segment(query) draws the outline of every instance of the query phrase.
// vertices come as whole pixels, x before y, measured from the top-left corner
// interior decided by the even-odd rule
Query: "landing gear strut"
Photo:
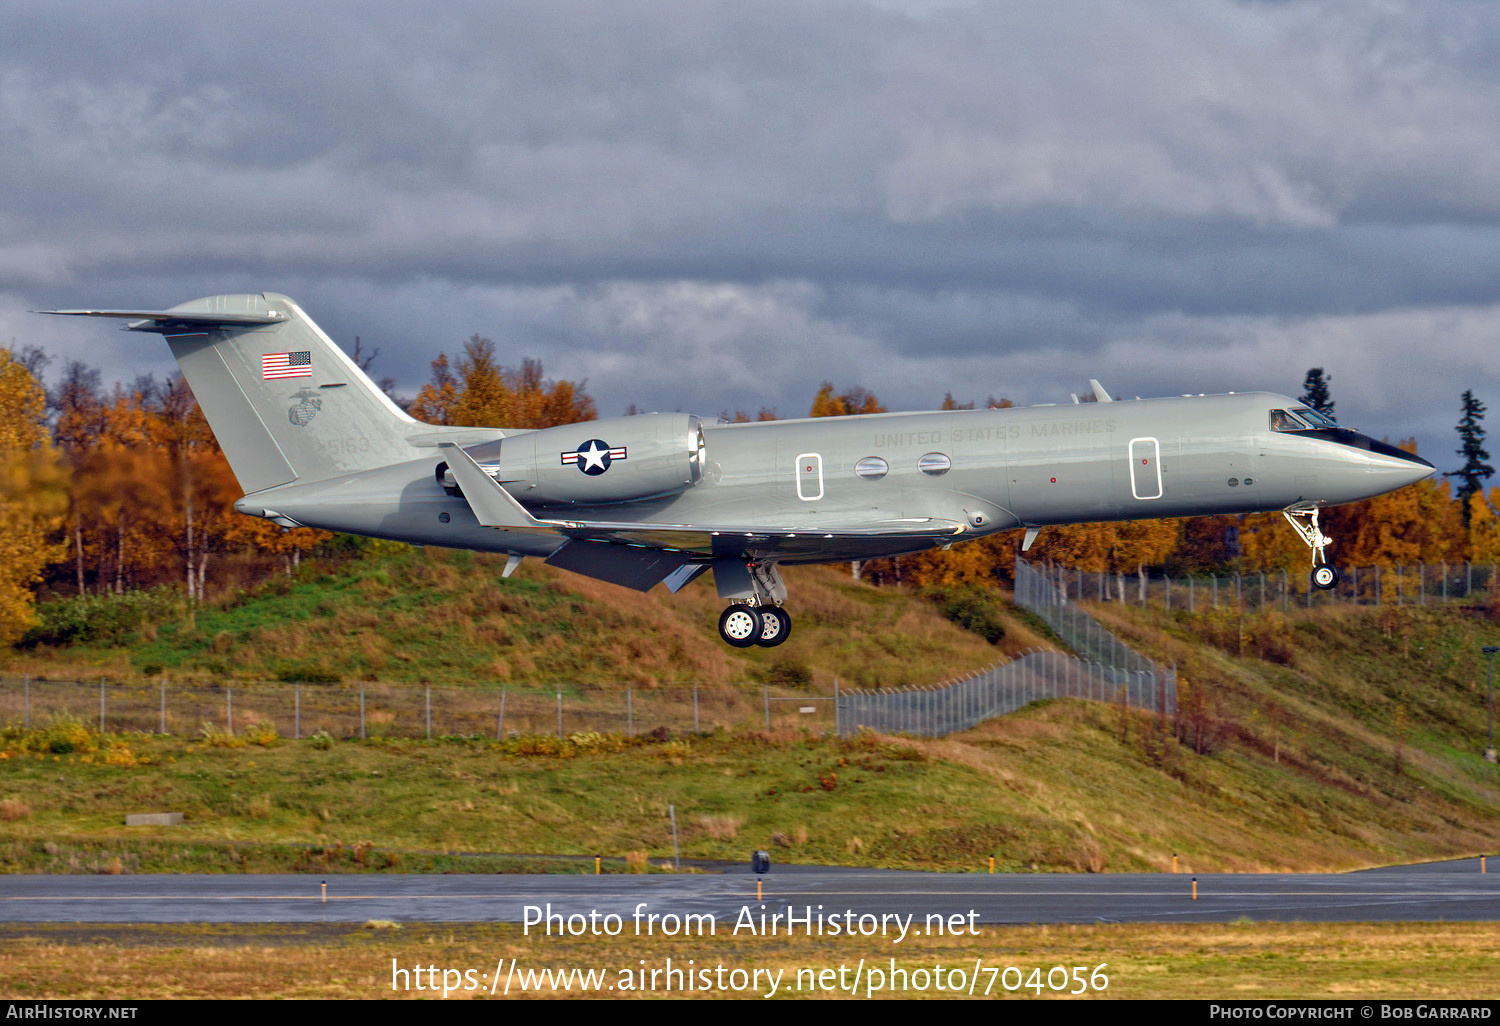
[[[1311,584],[1321,590],[1332,590],[1341,578],[1338,569],[1326,560],[1325,547],[1331,545],[1332,539],[1322,533],[1319,524],[1319,509],[1315,507],[1310,509],[1291,509],[1283,511],[1285,517],[1312,551],[1313,567],[1310,576]]]
[[[735,600],[720,616],[719,627],[721,638],[732,647],[745,648],[752,646],[773,647],[781,644],[790,636],[791,618],[782,607],[786,597],[786,589],[775,564],[750,562],[726,558],[714,560],[714,570],[721,597]]]

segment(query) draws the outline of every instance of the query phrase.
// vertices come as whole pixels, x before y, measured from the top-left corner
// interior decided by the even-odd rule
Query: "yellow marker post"
[[[762,898],[762,881],[759,879],[757,879],[757,901],[760,901]]]
[[[1192,900],[1197,900],[1197,880],[1195,876],[1192,880]]]
[[[994,856],[989,856],[989,873],[992,874],[995,872],[995,861]]]
[[[322,881],[321,885],[322,899],[322,903],[326,903],[327,897],[327,886],[326,881]]]
[[[596,856],[596,875],[602,875],[601,864],[601,857]]]
[[[1178,871],[1178,857],[1175,852],[1172,857],[1172,871],[1175,875]]]
[[[1480,858],[1481,873],[1484,874],[1486,873],[1486,857],[1482,854]]]

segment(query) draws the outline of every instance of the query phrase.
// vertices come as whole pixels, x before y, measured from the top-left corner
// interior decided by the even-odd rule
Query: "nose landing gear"
[[[1312,551],[1313,563],[1310,579],[1313,586],[1321,590],[1332,590],[1341,578],[1338,569],[1326,560],[1325,547],[1331,545],[1332,539],[1321,532],[1319,525],[1319,509],[1314,507],[1310,509],[1289,509],[1283,511],[1284,516]]]

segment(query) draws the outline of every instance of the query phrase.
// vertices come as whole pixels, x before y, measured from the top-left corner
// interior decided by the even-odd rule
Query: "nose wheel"
[[[763,647],[774,647],[783,643],[791,633],[791,617],[780,606],[761,606],[757,607],[742,603],[737,603],[725,609],[719,620],[719,631],[722,639],[732,647],[747,648],[756,645]]]
[[[1312,551],[1313,567],[1310,576],[1311,585],[1321,590],[1332,590],[1341,578],[1338,569],[1326,560],[1325,548],[1333,543],[1330,537],[1322,533],[1319,524],[1319,509],[1315,507],[1310,509],[1292,509],[1283,511],[1285,517]]]

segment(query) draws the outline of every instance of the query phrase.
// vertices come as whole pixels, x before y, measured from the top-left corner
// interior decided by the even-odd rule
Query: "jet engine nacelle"
[[[678,492],[700,481],[704,464],[704,437],[699,417],[686,414],[651,414],[563,425],[506,437],[501,441],[499,460],[484,460],[480,466],[518,499],[528,504],[609,503],[632,501]],[[451,471],[440,474],[445,487],[455,492]]]

